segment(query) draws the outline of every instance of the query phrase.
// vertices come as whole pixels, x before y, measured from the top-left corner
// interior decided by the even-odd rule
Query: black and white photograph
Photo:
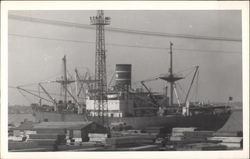
[[[27,153],[34,152],[67,152],[71,153],[88,152],[126,152],[131,153],[135,151],[156,153],[167,152],[218,152],[239,153],[245,151],[249,143],[248,134],[244,122],[249,125],[248,121],[243,120],[244,111],[249,111],[249,105],[244,105],[244,100],[249,102],[244,91],[249,81],[243,81],[249,78],[243,57],[250,52],[243,54],[243,33],[244,23],[242,10],[238,9],[123,9],[107,9],[102,7],[95,9],[10,9],[7,13],[7,51],[5,55],[7,62],[7,105],[0,104],[6,108],[8,122],[1,121],[1,125],[6,123],[7,153],[23,152]]]

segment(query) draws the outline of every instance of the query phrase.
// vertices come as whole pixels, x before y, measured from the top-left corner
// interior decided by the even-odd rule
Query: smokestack
[[[116,64],[116,68],[115,72],[116,76],[115,82],[116,80],[116,88],[121,91],[125,91],[129,89],[131,86],[131,77],[132,65],[130,64]]]

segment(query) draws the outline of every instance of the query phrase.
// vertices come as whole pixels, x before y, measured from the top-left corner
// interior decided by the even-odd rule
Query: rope
[[[25,94],[24,95],[22,91],[18,89],[19,93],[30,103],[32,103],[30,99],[28,99],[28,98]]]
[[[193,72],[193,70],[191,70],[191,71],[187,73],[184,77],[185,78],[192,74]]]
[[[174,84],[174,90],[178,104],[180,106],[181,106],[179,98],[176,87],[176,84]]]
[[[199,71],[198,69],[196,80],[196,101],[198,101],[198,97],[199,83]]]
[[[185,94],[187,93],[185,91],[178,82],[175,83],[180,87],[180,88],[183,92]]]
[[[176,86],[176,90],[178,94],[180,94],[179,98],[181,102],[182,100],[183,102],[183,97],[182,97],[184,93],[184,91],[181,87],[179,83],[177,82],[175,82]],[[178,85],[180,89],[182,89],[181,91],[178,91],[177,87]],[[183,94],[179,93],[182,91]]]

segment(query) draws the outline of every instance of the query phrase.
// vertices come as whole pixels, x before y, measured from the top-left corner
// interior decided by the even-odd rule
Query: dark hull
[[[169,116],[165,116],[161,117],[157,116],[153,117],[134,117],[112,118],[108,118],[109,123],[116,122],[122,122],[127,124],[125,125],[130,125],[134,129],[142,129],[148,127],[165,127],[169,128],[178,127],[197,127],[198,129],[205,130],[213,130],[215,131],[221,128],[226,122],[231,114],[230,112],[226,112],[228,113],[212,114],[206,114],[190,116],[175,115]],[[37,122],[46,120],[49,121],[85,121],[85,119],[83,115],[73,114],[63,114],[54,112],[50,112],[34,111],[34,115]],[[95,122],[97,119],[92,117],[88,119]]]

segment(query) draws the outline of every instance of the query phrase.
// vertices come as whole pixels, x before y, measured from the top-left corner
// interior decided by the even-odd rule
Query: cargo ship
[[[162,127],[166,128],[181,127],[196,127],[201,130],[217,130],[225,124],[231,114],[231,108],[227,105],[217,105],[188,102],[188,94],[183,102],[178,101],[176,105],[173,99],[174,85],[177,80],[183,79],[184,78],[173,73],[171,66],[168,74],[160,76],[152,80],[163,80],[168,82],[170,86],[170,96],[167,95],[167,88],[165,94],[161,94],[153,92],[145,85],[146,80],[140,82],[144,89],[131,89],[131,76],[132,64],[117,64],[115,74],[115,84],[112,88],[108,90],[105,110],[98,110],[95,106],[94,92],[92,93],[93,84],[97,81],[87,78],[81,79],[77,69],[76,72],[76,78],[74,80],[68,77],[66,72],[66,56],[64,56],[63,61],[65,72],[61,79],[53,81],[48,81],[51,83],[58,83],[63,89],[63,100],[57,101],[45,88],[42,83],[38,84],[41,89],[47,98],[41,96],[41,91],[39,95],[34,93],[21,87],[16,87],[20,90],[33,95],[39,98],[39,103],[33,103],[31,105],[36,122],[65,121],[89,121],[104,122],[109,126],[118,124],[122,124],[133,129],[144,129],[148,127]],[[78,93],[73,93],[68,89],[71,84],[81,87],[77,87]],[[192,84],[199,67],[197,65],[188,92],[189,93],[192,88]],[[98,115],[98,111],[103,111],[103,119]],[[50,102],[53,105],[42,104],[42,101]],[[80,95],[85,95],[82,97],[78,96]],[[74,96],[73,94],[79,94]],[[86,87],[83,86],[85,83]]]
[[[139,81],[143,88],[144,89],[133,89],[131,86],[131,80],[132,64],[117,64],[115,74],[115,84],[107,89],[106,93],[101,92],[102,100],[101,108],[97,103],[99,99],[96,98],[97,90],[100,95],[100,90],[92,89],[98,81],[99,79],[94,78],[94,79],[87,75],[82,78],[77,70],[75,70],[75,79],[69,77],[67,71],[66,56],[63,57],[63,74],[61,78],[50,82],[60,84],[62,92],[62,98],[58,100],[50,94],[43,85],[43,83],[38,84],[40,89],[45,96],[41,96],[40,92],[37,94],[21,87],[16,87],[21,91],[31,94],[39,98],[39,102],[31,105],[33,112],[33,114],[37,122],[64,121],[93,121],[100,122],[110,128],[112,125],[121,124],[132,129],[144,129],[148,127],[162,127],[166,128],[181,127],[196,127],[201,130],[217,130],[223,126],[231,114],[230,106],[226,105],[217,105],[189,102],[189,95],[199,68],[198,66],[195,67],[195,71],[186,95],[185,100],[181,102],[176,94],[176,82],[185,78],[173,72],[173,58],[172,47],[173,45],[170,41],[170,66],[167,74],[158,76],[153,80],[163,80],[167,82],[170,88],[168,92],[167,87],[165,94],[159,94],[152,92],[146,85],[147,80]],[[100,11],[97,17],[91,17],[91,19],[96,26],[97,24],[97,47],[102,47],[96,49],[98,53],[102,52],[105,53],[104,35],[104,26],[109,23],[110,18],[102,16],[104,12]],[[42,104],[42,100],[48,103],[52,103],[52,105]],[[74,92],[73,92],[70,85],[75,85]],[[100,63],[106,62],[102,58]],[[105,57],[105,55],[100,55],[100,57]],[[176,97],[174,102],[174,92]]]

